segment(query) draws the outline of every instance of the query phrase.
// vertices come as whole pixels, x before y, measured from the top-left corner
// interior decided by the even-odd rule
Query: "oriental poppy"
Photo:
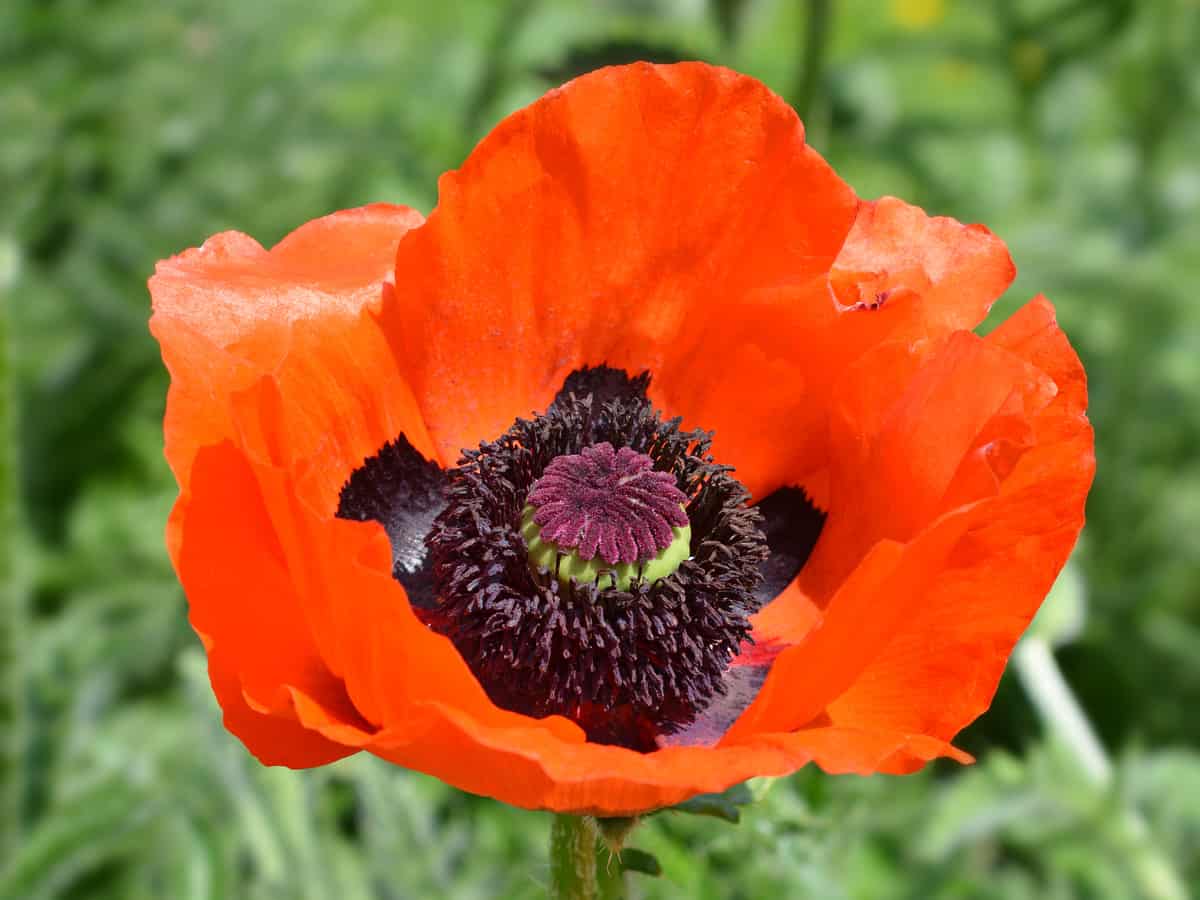
[[[1094,467],[1084,373],[1045,299],[1037,297],[984,338],[972,332],[1015,274],[1004,244],[984,228],[933,217],[894,198],[863,202],[806,143],[794,111],[755,80],[710,65],[632,65],[584,75],[504,120],[439,187],[439,203],[428,219],[407,208],[376,204],[308,222],[269,251],[241,233],[225,233],[160,264],[152,279],[153,329],[172,379],[165,422],[166,454],[181,487],[167,539],[229,728],[262,762],[307,768],[362,750],[518,806],[605,815],[637,814],[758,775],[784,775],[811,761],[830,772],[910,772],[939,755],[969,761],[949,740],[988,706],[1007,656],[1075,544]]]

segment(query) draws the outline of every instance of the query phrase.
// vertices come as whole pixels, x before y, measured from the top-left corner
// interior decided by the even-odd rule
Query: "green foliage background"
[[[268,898],[537,897],[544,888],[547,815],[509,809],[363,757],[304,774],[260,768],[222,728],[161,538],[175,489],[160,452],[166,377],[148,333],[145,281],[155,261],[232,227],[270,244],[308,218],[377,199],[431,208],[438,173],[455,166],[499,117],[574,74],[607,62],[704,58],[757,75],[804,111],[811,141],[864,196],[894,193],[938,213],[986,223],[1010,243],[1021,277],[993,314],[1000,319],[1038,290],[1053,299],[1088,368],[1100,467],[1084,538],[1045,620],[1063,670],[1116,764],[1112,782],[1097,785],[1041,721],[1016,678],[1006,677],[992,711],[961,736],[979,766],[933,768],[911,778],[830,778],[811,770],[778,782],[733,825],[675,812],[652,817],[634,840],[662,862],[661,878],[635,877],[640,896],[704,898],[1169,898],[1200,890],[1200,251],[1200,5],[1193,0],[891,0],[610,0],[256,2],[241,0],[9,0],[0,6],[0,296],[7,312],[0,428],[15,435],[15,451],[0,455],[4,551],[0,561],[0,898]]]

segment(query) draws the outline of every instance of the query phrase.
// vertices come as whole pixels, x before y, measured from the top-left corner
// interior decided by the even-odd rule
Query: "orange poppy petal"
[[[953,331],[973,329],[1014,278],[1015,269],[1004,243],[981,225],[964,225],[950,218],[929,216],[919,208],[890,196],[860,204],[857,218],[830,272],[829,287],[838,314],[817,331],[801,334],[809,358],[809,407],[824,415],[847,368],[869,351],[889,342],[912,344],[941,338]],[[829,506],[827,469],[829,452],[823,418],[815,426],[798,419],[797,426],[811,429],[808,451],[795,459],[792,477],[802,482],[821,508]],[[877,389],[887,391],[891,386],[883,381]]]
[[[247,703],[239,678],[223,658],[222,651],[209,650],[208,663],[210,679],[214,693],[223,712],[223,723],[262,764],[302,768],[324,765],[352,754],[359,748],[330,740],[294,718],[257,711]]]
[[[883,313],[877,316],[891,330],[901,327],[913,334],[917,326],[927,335],[956,330],[971,330],[982,322],[991,306],[1010,285],[1017,271],[1003,242],[982,225],[965,225],[949,217],[930,217],[922,209],[893,197],[862,203],[855,222],[831,272],[831,286],[840,305],[848,311]]]
[[[350,722],[358,719],[341,683],[333,677],[318,654],[301,611],[295,606],[282,554],[249,467],[229,442],[200,450],[193,465],[196,490],[185,506],[179,524],[182,540],[176,566],[189,600],[190,621],[203,638],[209,654],[211,678],[231,728],[258,757],[291,765],[314,765],[345,754],[323,740],[299,736],[288,691],[291,686],[316,698]]]
[[[958,332],[943,341],[917,346],[888,343],[865,355],[842,380],[831,416],[830,512],[823,533],[802,575],[802,586],[820,604],[826,601],[872,545],[884,537],[905,542],[947,508],[945,500],[965,459],[989,426],[1002,416],[1007,422],[1048,404],[1057,390],[1051,378],[1025,361],[969,332]]]
[[[413,613],[402,585],[392,577],[392,558],[387,536],[379,524],[348,521],[321,513],[310,500],[314,493],[305,483],[305,478],[264,464],[251,464],[258,489],[269,514],[269,527],[275,535],[288,582],[286,589],[309,626],[328,668],[341,681],[362,719],[382,729],[420,730],[421,704],[451,703],[487,723],[536,727],[569,740],[583,740],[578,727],[562,718],[547,719],[533,726],[528,718],[495,708],[449,639],[429,629]]]
[[[403,586],[393,579],[391,549],[382,526],[336,518],[324,511],[324,460],[284,466],[251,458],[244,449],[227,442],[200,450],[189,493],[181,501],[180,543],[185,559],[222,559],[224,592],[209,588],[206,572],[180,569],[196,627],[212,641],[225,632],[247,649],[237,670],[254,705],[291,714],[297,691],[337,716],[338,729],[421,731],[429,703],[452,704],[492,726],[535,728],[564,741],[583,741],[583,734],[575,724],[557,717],[537,722],[494,706],[449,640],[431,630],[414,616]],[[275,380],[266,379],[233,398],[235,424],[245,417],[270,419],[279,402]],[[234,590],[241,572],[251,570],[270,581],[271,603],[264,604]],[[222,527],[221,515],[248,509],[245,534]],[[251,650],[269,637],[278,642],[269,659],[257,659]],[[234,561],[226,567],[221,547],[230,540],[239,541]],[[194,508],[202,496],[207,501],[198,513]]]
[[[1046,441],[1074,435],[1079,429],[1079,421],[1085,412],[1087,404],[1087,376],[1067,337],[1057,325],[1054,307],[1043,295],[1038,295],[996,328],[986,339],[990,343],[1014,353],[1034,365],[1052,379],[1058,388],[1055,399],[1044,415],[1037,417],[1034,423],[1040,440]]]
[[[804,412],[803,348],[786,325],[806,318],[826,322],[835,312],[824,280],[856,213],[857,199],[804,141],[802,127],[789,106],[754,79],[698,63],[656,67],[645,63],[587,74],[509,117],[484,139],[460,169],[441,178],[439,204],[424,226],[405,235],[396,258],[396,290],[384,301],[383,322],[416,395],[442,459],[453,460],[461,449],[498,435],[518,416],[545,408],[569,371],[600,363],[653,374],[652,396],[668,413],[717,432],[717,452],[759,494],[785,471],[791,442],[804,439],[792,418]],[[765,455],[764,428],[778,445]]]
[[[899,760],[947,756],[969,762],[970,757],[934,738],[880,730],[822,727],[791,733],[760,733],[740,744],[715,748],[673,747],[646,754],[599,744],[563,744],[540,733],[483,727],[458,710],[446,708],[436,725],[411,742],[381,733],[368,749],[399,765],[432,774],[459,788],[526,808],[605,816],[632,815],[673,805],[701,793],[718,792],[751,777],[787,775],[812,761],[828,771],[866,773],[894,768]]]
[[[868,729],[832,725],[812,728],[784,735],[769,735],[768,738],[789,747],[794,752],[802,747],[811,755],[812,762],[829,774],[848,774],[869,775],[877,773],[902,774],[937,758],[944,757],[966,764],[974,761],[973,757],[948,743],[926,735],[884,730],[876,728]]]
[[[273,547],[274,594],[291,605],[267,613],[268,620],[243,629],[248,640],[273,621],[287,621],[298,633],[284,637],[281,647],[318,651],[307,667],[344,693],[339,677],[347,659],[328,625],[337,599],[289,590],[296,577],[294,542],[280,539],[286,525],[279,502],[264,503],[271,467],[308,471],[307,501],[331,516],[340,487],[351,470],[387,440],[402,432],[427,453],[432,452],[419,413],[367,306],[378,298],[401,233],[421,221],[417,214],[402,208],[379,205],[332,215],[303,226],[268,252],[244,235],[226,234],[163,264],[150,282],[156,308],[151,324],[173,376],[165,427],[168,456],[183,489],[168,526],[168,546],[183,580],[184,527],[193,495],[191,476],[195,455],[212,442],[231,440],[249,457],[225,463],[245,469],[253,459],[266,467],[242,477],[266,512],[262,523],[275,529],[260,542]],[[216,554],[226,536],[215,517],[192,530],[191,547],[203,545]],[[216,615],[236,601],[217,594],[211,605],[193,602],[193,615]],[[285,678],[272,678],[267,686],[279,704]],[[231,501],[226,516],[239,508]],[[285,547],[291,558],[279,560]]]
[[[988,707],[1012,647],[1031,620],[1072,549],[1084,521],[1084,502],[1094,474],[1093,435],[1084,413],[1087,386],[1082,366],[1054,319],[1053,307],[1039,297],[986,339],[990,343],[1018,354],[1051,375],[1060,388],[1054,402],[1033,416],[1032,425],[1040,442],[1023,454],[1002,483],[999,496],[988,504],[988,513],[961,540],[928,592],[887,646],[850,689],[828,707],[829,716],[837,724],[909,730],[948,740]]]
[[[365,306],[378,300],[383,280],[390,275],[396,246],[405,231],[422,223],[421,215],[407,208],[380,204],[336,213],[306,224],[268,251],[246,235],[230,232],[214,236],[203,245],[160,263],[149,283],[155,309],[150,324],[172,377],[164,426],[167,457],[181,485],[186,484],[193,458],[200,447],[236,437],[227,398],[266,375],[278,375],[286,397],[294,390],[306,403],[292,404],[286,413],[291,425],[290,446],[295,453],[312,452],[320,441],[344,446],[347,433],[362,427],[360,414],[339,425],[346,406],[322,400],[348,392],[346,384],[331,385],[348,372],[361,405],[387,407],[376,419],[385,420],[387,414],[412,419],[415,409],[403,384],[388,392],[389,383],[400,382],[387,347],[370,320],[360,322]],[[393,432],[365,451],[358,446],[375,439],[349,440],[353,453],[373,452]]]
[[[942,518],[908,545],[889,540],[879,541],[841,586],[824,612],[823,620],[798,643],[779,653],[758,696],[732,727],[722,743],[740,743],[756,732],[787,732],[808,725],[822,713],[829,702],[851,687],[886,645],[924,591],[973,518],[971,509],[964,509]]]
[[[567,744],[549,739],[540,732],[486,728],[455,709],[447,708],[435,726],[415,740],[392,746],[384,740],[369,749],[392,762],[434,775],[461,789],[526,808],[595,815],[632,815],[667,806],[699,793],[717,791],[755,775],[783,775],[809,762],[809,756],[772,746],[738,748],[728,751],[693,748],[672,748],[644,754],[622,748],[591,743]]]
[[[771,659],[779,650],[802,641],[824,619],[821,610],[802,589],[797,576],[777,597],[751,617],[754,644],[743,648],[743,652],[738,661],[748,663],[764,654]]]
[[[1052,307],[1039,297],[992,337],[957,336],[904,374],[890,402],[862,367],[859,388],[845,402],[859,413],[858,432],[845,431],[839,462],[858,466],[867,458],[871,479],[887,478],[889,470],[871,451],[902,415],[912,439],[884,442],[890,453],[919,453],[919,467],[891,483],[891,502],[909,504],[901,515],[941,494],[932,508],[942,516],[906,544],[885,538],[855,565],[824,610],[822,622],[798,645],[781,653],[759,696],[726,737],[736,741],[755,731],[797,728],[822,712],[836,726],[928,735],[946,741],[987,707],[1013,643],[1030,620],[1075,542],[1083,521],[1083,504],[1093,474],[1092,433],[1083,414],[1087,396],[1081,366],[1054,321]],[[963,495],[954,460],[982,456],[1013,434],[1025,442],[1010,459],[990,460],[993,484],[972,497]],[[938,410],[948,397],[957,422],[975,422],[960,433],[947,427],[944,447],[935,448],[919,434],[926,421],[939,422]],[[859,527],[892,511],[883,501],[860,518]],[[970,399],[943,390],[961,379],[971,386]],[[888,347],[876,355],[892,361],[913,355]],[[886,526],[902,538],[909,526],[903,518]],[[902,771],[916,763],[901,755],[889,770]],[[844,532],[832,538],[852,544],[858,535]],[[942,474],[931,481],[930,465]],[[939,463],[937,452],[951,454]]]

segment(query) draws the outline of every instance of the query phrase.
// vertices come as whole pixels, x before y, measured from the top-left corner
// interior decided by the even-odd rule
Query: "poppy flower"
[[[937,756],[970,761],[950,740],[988,706],[1007,657],[1064,563],[1079,533],[1094,466],[1084,373],[1045,298],[1037,297],[984,337],[972,332],[1015,275],[1005,245],[985,228],[933,217],[895,198],[862,201],[808,145],[794,111],[757,81],[713,66],[636,64],[584,75],[504,120],[439,187],[439,203],[427,219],[405,207],[378,204],[313,220],[267,251],[246,235],[227,232],[160,264],[151,280],[153,330],[172,378],[165,421],[166,455],[180,486],[167,541],[228,727],[265,764],[316,767],[361,750],[517,806],[602,815],[637,814],[761,775],[783,775],[812,762],[831,773],[911,772]]]

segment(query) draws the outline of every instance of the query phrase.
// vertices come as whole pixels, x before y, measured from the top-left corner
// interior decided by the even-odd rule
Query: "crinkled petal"
[[[830,510],[822,535],[802,575],[802,586],[819,603],[825,602],[876,542],[882,539],[909,540],[946,508],[944,501],[966,456],[978,445],[992,423],[1017,421],[1050,402],[1057,389],[1051,378],[1021,358],[968,332],[956,332],[946,340],[922,345],[887,344],[863,356],[841,382],[831,415]]]
[[[926,331],[971,330],[982,322],[991,306],[1015,278],[1015,267],[1003,242],[982,225],[966,225],[947,217],[931,217],[919,208],[891,196],[860,205],[857,218],[833,267],[831,285],[842,308],[877,312],[894,327],[904,321],[924,323]]]
[[[327,738],[295,717],[284,713],[276,714],[260,712],[247,701],[239,678],[218,650],[210,650],[208,654],[208,668],[213,691],[223,712],[223,722],[226,728],[241,741],[254,756],[265,765],[279,765],[294,768],[308,768],[327,764],[357,752],[358,748]]]
[[[268,374],[278,379],[285,404],[278,414],[286,433],[271,436],[272,446],[301,457],[326,444],[359,460],[396,434],[378,434],[393,422],[415,430],[413,441],[428,449],[419,416],[373,319],[363,314],[368,306],[378,302],[383,282],[391,273],[395,249],[402,235],[423,220],[408,208],[378,204],[336,213],[306,224],[268,251],[246,235],[229,232],[212,237],[203,245],[160,263],[150,281],[154,310],[150,325],[172,377],[164,426],[167,457],[181,486],[186,484],[196,450],[225,439],[242,439],[235,432],[229,398]]]
[[[947,740],[987,709],[1014,644],[1032,619],[1070,553],[1084,522],[1084,502],[1094,474],[1093,432],[1083,412],[1087,400],[1083,367],[1055,322],[1053,308],[1042,297],[1030,303],[986,339],[988,344],[1018,355],[1053,378],[1059,389],[1054,401],[1031,417],[1038,442],[1023,453],[1002,480],[998,495],[987,503],[987,513],[962,537],[928,589],[882,651],[849,689],[828,707],[834,724],[913,731]]]
[[[385,303],[383,319],[443,459],[504,431],[516,416],[545,409],[568,373],[586,364],[652,371],[651,398],[668,413],[717,433],[715,451],[760,496],[782,482],[808,431],[795,421],[820,415],[806,403],[806,347],[795,335],[835,316],[826,276],[853,220],[858,200],[820,157],[804,144],[802,127],[791,108],[757,81],[723,69],[695,63],[672,66],[637,65],[599,70],[574,81],[506,119],[482,141],[460,169],[441,178],[438,206],[425,225],[404,237],[397,256],[396,288]]]
[[[188,597],[193,625],[204,637],[210,653],[220,650],[254,709],[292,719],[297,691],[326,711],[335,725],[368,734],[381,730],[421,733],[430,703],[456,706],[485,724],[509,727],[521,724],[567,740],[583,740],[579,728],[561,717],[538,722],[495,708],[449,640],[427,628],[413,613],[402,586],[391,577],[391,555],[386,535],[378,525],[338,519],[313,510],[312,491],[288,471],[249,458],[230,442],[202,449],[193,470],[192,495],[182,506],[180,577]]]
[[[167,455],[182,488],[170,521],[168,544],[189,598],[192,621],[208,647],[214,686],[232,730],[263,760],[312,766],[347,753],[314,733],[301,740],[291,697],[300,691],[351,723],[363,724],[338,673],[342,662],[322,621],[322,610],[299,604],[293,575],[257,478],[244,454],[283,465],[319,452],[338,463],[325,469],[317,489],[327,505],[349,467],[403,429],[428,446],[423,425],[373,317],[365,315],[366,306],[377,301],[401,235],[423,219],[405,208],[378,205],[331,215],[305,225],[268,252],[247,236],[227,232],[160,265],[150,283],[155,310],[151,325],[173,379],[165,424]],[[273,387],[251,417],[238,410],[238,399],[266,382]],[[200,455],[206,459],[199,486],[191,482]]]
[[[591,744],[572,745],[546,739],[544,735],[483,728],[456,710],[446,710],[441,722],[417,741],[392,745],[384,735],[370,749],[387,760],[433,774],[460,789],[493,797],[520,807],[605,816],[631,815],[676,804],[699,793],[717,792],[752,777],[786,775],[813,761],[829,771],[867,773],[895,767],[897,758],[949,756],[967,762],[970,758],[941,741],[921,735],[822,726],[792,733],[760,733],[744,743],[716,748],[675,747],[644,754],[622,748]]]
[[[821,622],[778,657],[759,696],[726,737],[737,742],[758,731],[790,730],[820,719],[846,728],[920,734],[946,742],[988,706],[1012,646],[1030,621],[1068,555],[1083,524],[1083,505],[1094,471],[1091,430],[1084,415],[1086,388],[1081,365],[1054,321],[1052,306],[1039,297],[986,339],[958,334],[927,354],[908,346],[882,348],[848,375],[834,462],[835,498],[859,471],[863,489],[839,499],[856,517],[856,528],[828,531],[817,545],[816,562],[827,539],[839,543],[825,557],[845,569],[831,595],[821,593],[822,570],[800,576],[813,579],[815,596],[824,597]],[[920,762],[901,753],[890,762],[887,771],[908,771]],[[991,479],[961,477],[967,467],[987,468]],[[914,510],[937,517],[922,525]]]
[[[295,766],[318,765],[349,753],[314,734],[302,734],[291,707],[290,686],[318,698],[351,722],[359,720],[340,681],[329,672],[294,601],[284,558],[251,472],[231,443],[201,449],[193,467],[198,490],[185,506],[178,525],[182,539],[176,566],[189,600],[191,622],[206,644],[213,687],[224,710],[227,726],[263,761]]]
[[[970,509],[945,517],[908,544],[887,540],[877,543],[836,592],[818,625],[812,628],[800,642],[785,649],[777,657],[759,695],[728,733],[726,740],[737,741],[761,731],[789,731],[809,725],[823,713],[829,703],[851,687],[902,625],[906,614],[927,587],[970,522]]]
[[[890,196],[860,204],[856,220],[832,268],[827,285],[839,313],[818,331],[803,335],[806,352],[811,355],[809,400],[822,416],[809,441],[809,453],[796,459],[792,477],[803,481],[813,499],[824,509],[829,506],[827,469],[830,452],[824,418],[847,369],[869,351],[887,343],[906,344],[938,340],[956,330],[970,329],[982,322],[991,305],[1011,283],[1016,271],[1004,243],[981,225],[965,225],[947,217],[931,217],[918,208]],[[886,392],[891,385],[882,381],[877,388]]]

